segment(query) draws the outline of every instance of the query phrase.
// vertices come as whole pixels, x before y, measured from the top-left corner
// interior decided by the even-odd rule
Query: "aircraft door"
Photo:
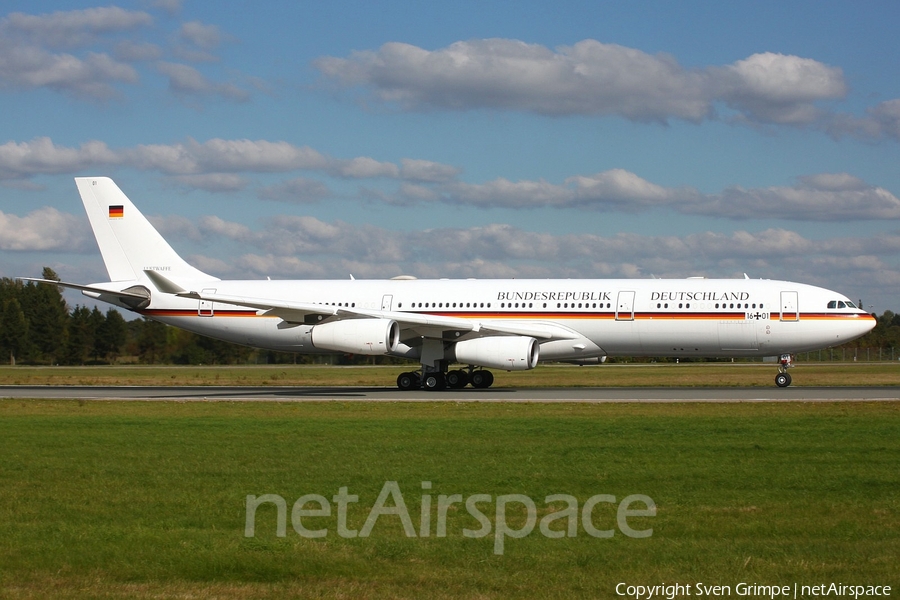
[[[214,315],[214,304],[213,302],[201,299],[198,306],[198,316],[211,317]],[[202,292],[203,295],[208,294],[215,294],[217,289],[203,289]]]
[[[619,291],[617,300],[616,319],[618,321],[634,321],[634,307],[635,291]]]
[[[799,321],[798,292],[794,291],[781,291],[781,302],[780,321]]]
[[[390,311],[392,306],[392,295],[384,295],[382,300],[381,311]]]

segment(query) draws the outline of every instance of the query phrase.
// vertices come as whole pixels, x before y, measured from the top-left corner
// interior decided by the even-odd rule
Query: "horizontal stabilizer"
[[[116,284],[111,281],[108,285],[111,287],[101,287],[98,285],[84,285],[64,282],[60,281],[26,277],[18,277],[17,279],[23,281],[28,281],[78,290],[86,294],[94,297],[103,296],[115,298],[119,299],[122,303],[131,308],[138,309],[145,308],[150,303],[150,291],[141,286],[132,286],[123,290],[115,289]]]

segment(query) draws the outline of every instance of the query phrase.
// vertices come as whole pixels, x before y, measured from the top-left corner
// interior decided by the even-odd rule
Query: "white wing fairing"
[[[76,182],[112,281],[88,286],[27,278],[23,279],[78,289],[88,295],[169,324],[220,339],[270,349],[305,353],[326,352],[396,356],[420,361],[421,372],[402,374],[397,383],[403,389],[420,385],[430,389],[490,385],[494,376],[475,367],[515,370],[533,369],[540,360],[587,362],[617,355],[712,357],[787,356],[776,383],[787,386],[791,354],[841,344],[864,334],[874,326],[874,318],[853,305],[846,297],[826,289],[789,282],[761,280],[447,280],[223,281],[205,274],[183,261],[112,181],[105,178],[77,178]],[[448,370],[453,361],[468,365],[468,370]]]

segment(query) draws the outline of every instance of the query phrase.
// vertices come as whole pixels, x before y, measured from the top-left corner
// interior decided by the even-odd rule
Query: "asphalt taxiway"
[[[89,400],[194,401],[263,401],[292,402],[315,401],[432,402],[548,402],[597,403],[610,402],[828,402],[900,401],[900,387],[813,387],[765,388],[759,387],[645,388],[505,388],[432,391],[419,390],[402,392],[390,387],[283,387],[191,386],[169,387],[128,386],[0,386],[0,398],[33,399],[41,398]]]

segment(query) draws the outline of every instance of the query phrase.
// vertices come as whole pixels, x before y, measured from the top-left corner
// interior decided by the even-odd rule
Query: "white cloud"
[[[452,181],[461,173],[461,169],[448,165],[425,160],[404,158],[401,162],[400,175],[403,179],[411,181],[436,183]]]
[[[399,168],[394,163],[378,161],[369,157],[359,157],[349,160],[333,160],[330,169],[337,176],[349,178],[373,178],[382,177],[397,178],[399,175]]]
[[[153,225],[165,238],[173,240],[186,240],[199,241],[203,239],[203,235],[197,225],[192,221],[182,216],[174,215],[163,217],[148,215],[147,217]]]
[[[0,22],[0,32],[8,36],[12,36],[49,47],[78,47],[95,43],[98,37],[106,34],[125,32],[153,25],[153,18],[148,13],[127,10],[114,6],[67,11],[58,11],[50,14],[32,15],[21,13],[11,13]]]
[[[164,11],[171,15],[177,14],[181,11],[183,0],[152,0],[148,3],[153,7]]]
[[[828,174],[803,178],[803,185],[788,187],[773,187],[761,189],[744,189],[740,187],[731,187],[716,195],[704,198],[694,204],[682,208],[683,212],[733,218],[773,218],[813,221],[824,221],[900,219],[900,199],[885,189],[868,185],[852,176]],[[850,187],[836,188],[842,184]]]
[[[461,182],[453,183],[445,186],[446,192],[442,199],[449,203],[475,206],[483,208],[497,207],[510,208],[524,208],[544,206],[564,206],[572,202],[573,193],[563,186],[550,183],[544,180],[532,181],[526,180],[514,182],[501,177],[483,184],[472,184]]]
[[[231,83],[216,83],[210,80],[194,67],[182,64],[166,62],[159,62],[156,67],[159,73],[167,77],[169,90],[178,96],[187,97],[217,97],[234,101],[245,102],[250,99],[250,93]]]
[[[162,56],[163,52],[161,48],[155,44],[143,42],[138,42],[130,40],[122,40],[115,45],[114,56],[119,60],[127,62],[136,62],[157,60]]]
[[[566,182],[575,186],[575,198],[580,202],[591,205],[596,204],[604,204],[618,206],[626,210],[655,205],[662,205],[672,202],[675,197],[675,192],[647,181],[632,173],[622,169],[614,169],[586,177],[578,176],[570,178]]]
[[[113,165],[120,162],[119,156],[108,148],[105,143],[97,141],[88,142],[77,148],[70,148],[55,145],[50,138],[40,137],[28,142],[8,142],[0,146],[0,179],[13,179],[30,177],[37,174],[72,173],[98,165]]]
[[[813,189],[835,191],[859,191],[867,189],[871,187],[859,178],[846,173],[825,173],[816,175],[802,176],[798,179],[803,183]]]
[[[263,199],[302,204],[314,203],[331,196],[331,192],[326,185],[318,181],[306,178],[297,178],[275,185],[259,189],[258,196]]]
[[[198,21],[184,22],[178,32],[178,37],[183,41],[194,45],[205,50],[211,50],[216,48],[223,42],[223,36],[219,28],[215,25],[204,24]]]
[[[243,178],[232,173],[210,173],[208,174],[186,175],[180,175],[176,177],[177,181],[186,186],[192,188],[201,189],[212,192],[229,192],[240,191],[246,187],[247,181]]]
[[[823,113],[814,103],[823,100],[841,98],[846,95],[847,89],[841,69],[829,66],[811,59],[772,53],[757,54],[728,66],[718,72],[726,74],[719,84],[723,89],[717,93],[729,104],[741,112],[748,120],[769,123],[792,124],[807,124],[816,121]]]
[[[52,207],[45,207],[33,211],[22,217],[0,212],[0,250],[9,251],[84,251],[87,245],[86,228],[84,219],[63,213]]]
[[[155,61],[166,55],[193,62],[216,62],[220,59],[211,53],[224,42],[234,40],[216,26],[193,21],[182,23],[177,33],[170,37],[165,47],[140,39],[144,35],[161,36],[152,16],[147,13],[112,6],[39,15],[13,13],[0,20],[0,90],[17,91],[45,88],[88,100],[105,100],[121,97],[126,85],[135,86],[141,82],[137,67],[146,68],[139,63]],[[218,99],[243,102],[250,100],[250,91],[231,81],[218,82],[191,66],[172,62],[156,62],[152,67],[166,78],[169,91],[184,101],[197,105],[203,100]],[[243,77],[253,89],[264,89],[257,79]],[[169,2],[165,8],[177,11],[181,2]]]
[[[637,212],[657,208],[666,208],[683,214],[696,214],[733,219],[763,219],[776,218],[805,221],[826,221],[900,219],[900,199],[886,189],[870,185],[849,174],[821,174],[802,177],[797,185],[750,189],[731,187],[717,194],[703,194],[692,188],[664,188],[623,169],[615,169],[588,176],[572,176],[562,186],[542,180],[512,182],[501,178],[484,184],[454,183],[441,187],[440,200],[447,203],[485,208],[533,208],[537,207],[582,208],[607,211]],[[405,200],[412,202],[417,198],[409,194]]]
[[[511,181],[502,177],[482,184],[456,181],[457,169],[437,163],[404,159],[400,166],[368,157],[333,159],[307,146],[298,146],[282,141],[212,139],[202,143],[194,140],[168,145],[146,145],[112,150],[102,142],[92,141],[75,148],[58,146],[48,138],[37,138],[29,142],[8,142],[0,146],[0,180],[23,180],[39,174],[74,173],[90,168],[129,167],[173,176],[181,185],[211,191],[235,191],[245,189],[250,182],[237,174],[310,171],[343,178],[375,179],[386,178],[401,181],[396,193],[373,190],[360,191],[361,197],[396,205],[441,202],[452,205],[512,209],[549,207],[606,211],[637,212],[661,208],[685,214],[697,214],[730,219],[785,219],[802,221],[891,220],[900,219],[900,200],[891,192],[847,173],[823,173],[799,177],[796,185],[759,188],[730,187],[717,194],[703,194],[691,187],[669,188],[653,183],[625,169],[613,169],[589,175],[573,175],[560,184],[541,180]],[[305,178],[297,178],[258,189],[260,198],[292,202],[314,202],[333,195],[324,183]]]
[[[709,231],[680,236],[651,236],[629,233],[606,236],[590,234],[551,234],[524,230],[503,223],[470,228],[450,228],[405,232],[338,221],[329,223],[312,217],[281,216],[265,219],[260,229],[208,215],[193,223],[182,217],[153,217],[151,221],[172,241],[190,240],[201,245],[215,242],[216,256],[187,255],[189,262],[216,276],[239,278],[344,278],[349,272],[358,277],[385,278],[407,273],[420,277],[588,278],[657,276],[671,279],[695,275],[714,277],[741,277],[745,271],[753,277],[775,278],[812,283],[853,294],[855,289],[866,289],[868,294],[888,295],[900,281],[900,231],[872,236],[814,240],[789,230],[778,228],[727,233]],[[0,250],[21,252],[96,252],[82,215],[73,216],[45,206],[22,217],[0,212]]]
[[[83,59],[70,54],[51,53],[32,45],[19,45],[8,39],[0,39],[0,89],[13,90],[48,88],[86,99],[101,100],[117,96],[115,84],[122,83],[132,84],[138,82],[138,75],[132,66],[113,60],[109,55],[101,53],[88,53]]]
[[[338,221],[327,223],[314,218],[282,216],[267,220],[260,231],[212,217],[201,220],[204,237],[224,237],[233,242],[228,252],[237,259],[213,264],[209,258],[201,267],[214,274],[228,277],[341,278],[352,272],[356,277],[383,278],[404,274],[426,277],[532,278],[657,277],[676,278],[695,275],[714,277],[742,277],[745,271],[753,276],[803,281],[850,292],[860,286],[877,291],[900,282],[900,232],[870,238],[810,239],[790,230],[774,228],[760,231],[703,232],[682,236],[647,236],[628,232],[607,237],[590,234],[557,235],[528,231],[501,223],[465,229],[447,228],[416,232],[400,232],[367,225],[355,225]]]
[[[881,132],[885,135],[896,139],[900,139],[900,99],[896,99],[883,102],[868,111],[870,116],[879,126]]]
[[[303,169],[325,169],[328,164],[328,159],[308,146],[297,146],[284,142],[271,142],[263,140],[228,140],[217,138],[202,143],[191,140],[170,145],[143,145],[121,151],[125,161],[130,166],[144,170],[159,170],[168,174],[193,174],[235,172],[284,172]]]
[[[247,225],[232,222],[228,222],[217,216],[212,215],[201,218],[198,227],[201,232],[206,235],[221,236],[235,241],[248,242],[254,240],[254,234]]]
[[[630,120],[665,122],[672,118],[695,122],[715,117],[715,104],[723,103],[738,111],[742,119],[755,122],[800,125],[812,123],[822,115],[815,102],[843,97],[847,90],[841,70],[811,59],[770,53],[756,54],[732,64],[686,70],[673,57],[663,54],[652,55],[636,49],[589,40],[555,49],[508,39],[486,39],[456,42],[445,48],[431,51],[404,43],[390,42],[375,51],[354,52],[346,58],[322,57],[313,63],[324,76],[344,87],[368,89],[378,101],[395,104],[407,110],[490,108],[531,112],[547,115],[616,115]]]

